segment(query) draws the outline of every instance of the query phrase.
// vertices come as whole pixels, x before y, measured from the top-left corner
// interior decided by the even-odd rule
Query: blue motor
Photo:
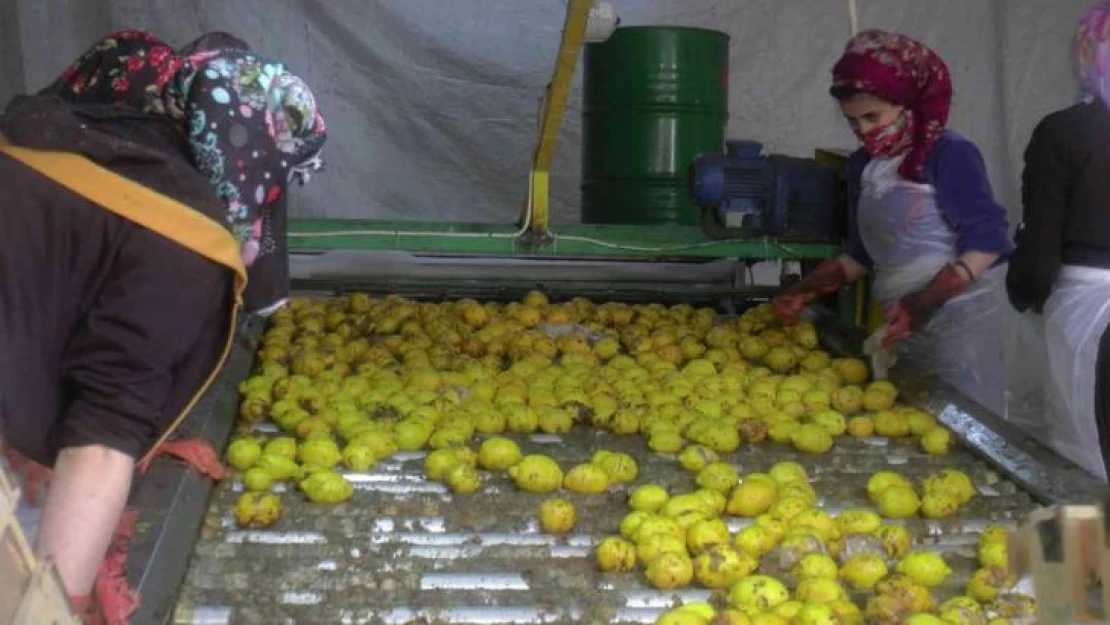
[[[813,160],[779,155],[762,156],[762,144],[756,141],[728,140],[726,154],[699,154],[690,165],[691,196],[694,203],[702,208],[704,229],[709,237],[721,239],[758,234],[796,240],[835,242],[839,239],[840,209],[840,185],[836,171]]]

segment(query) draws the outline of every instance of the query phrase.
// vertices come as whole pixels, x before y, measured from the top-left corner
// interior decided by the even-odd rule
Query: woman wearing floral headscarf
[[[1005,210],[995,202],[982,157],[974,144],[946,128],[953,90],[948,68],[938,55],[919,42],[902,35],[872,30],[853,37],[833,70],[831,93],[863,147],[850,158],[847,173],[851,230],[843,254],[820,265],[803,280],[781,293],[774,301],[775,313],[786,322],[796,322],[807,303],[874,272],[874,294],[886,307],[885,347],[897,346],[900,357],[933,372],[971,398],[1000,414],[1003,410],[1001,311],[992,287],[1000,277],[991,268],[1004,261],[1010,251]]]
[[[1006,283],[1011,302],[1045,336],[1047,351],[1047,441],[1056,451],[1106,481],[1110,459],[1110,289],[1110,75],[1110,2],[1102,1],[1090,8],[1079,23],[1074,42],[1077,68],[1084,95],[1079,103],[1045,117],[1035,129],[1026,151],[1023,179],[1023,219]]]
[[[266,310],[285,296],[283,202],[289,182],[317,168],[326,130],[310,89],[282,65],[219,37],[201,41],[183,56],[148,34],[128,30],[100,41],[41,94],[14,99],[0,119],[0,177],[11,191],[0,198],[0,438],[26,457],[55,469],[39,533],[39,551],[54,559],[71,595],[87,596],[129,491],[135,462],[164,440],[210,381],[226,355],[237,309]],[[247,276],[254,285],[243,293]]]

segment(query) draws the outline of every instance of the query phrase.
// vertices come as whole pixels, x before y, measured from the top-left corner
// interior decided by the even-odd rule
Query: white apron
[[[1008,316],[1005,359],[1006,365],[1006,420],[1018,427],[1034,438],[1047,444],[1050,438],[1047,400],[1048,358],[1045,340],[1045,325],[1043,316],[1030,310],[1020,314],[1007,304],[1006,311]]]
[[[896,173],[903,157],[871,160],[863,172],[857,214],[857,222],[862,242],[873,262],[875,296],[886,307],[901,297],[922,288],[947,264],[956,260],[956,235],[947,225],[937,206],[935,189],[930,185],[907,181]],[[898,345],[899,362],[911,362],[922,371],[934,374],[966,396],[999,415],[1005,413],[1003,353],[1004,338],[1002,292],[1003,267],[998,267],[987,272],[972,284],[966,292],[948,302],[937,311],[923,330]]]
[[[1058,453],[1105,482],[1107,477],[1100,446],[1095,412],[1096,370],[1100,339],[1110,323],[1110,270],[1065,265],[1056,281],[1052,293],[1045,305],[1043,320],[1048,369],[1046,391],[1048,444]]]

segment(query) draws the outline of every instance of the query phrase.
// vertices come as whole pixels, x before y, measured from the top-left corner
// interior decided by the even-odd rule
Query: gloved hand
[[[797,322],[806,305],[820,296],[837,291],[847,283],[847,275],[843,265],[838,259],[834,258],[824,261],[804,278],[778,295],[772,302],[773,311],[776,317],[785,324],[793,324]]]
[[[921,290],[908,294],[897,301],[887,310],[887,320],[888,328],[883,340],[883,347],[889,347],[909,337],[912,333],[920,331],[938,309],[948,301],[964,292],[970,283],[968,277],[953,265],[949,264],[936,274],[932,280]]]

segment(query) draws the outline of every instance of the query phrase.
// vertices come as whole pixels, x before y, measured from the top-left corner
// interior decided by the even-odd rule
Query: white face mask
[[[313,172],[324,170],[325,163],[321,156],[322,150],[315,153],[315,154],[301,163],[292,167],[289,172],[287,182],[297,181],[299,185],[304,186],[310,179]]]

